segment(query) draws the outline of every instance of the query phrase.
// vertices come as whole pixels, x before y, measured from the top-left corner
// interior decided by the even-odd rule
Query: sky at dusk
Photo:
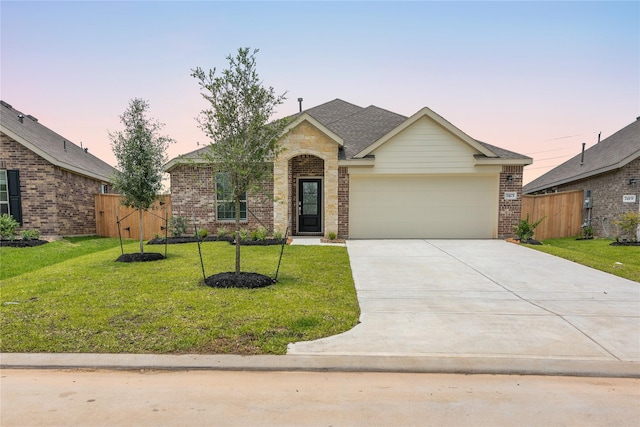
[[[194,67],[226,69],[227,57],[241,47],[258,48],[257,68],[260,78],[279,93],[287,92],[287,101],[278,108],[278,117],[298,112],[297,98],[304,97],[303,108],[308,108],[339,98],[363,107],[374,105],[409,117],[426,105],[473,138],[535,158],[533,164],[525,169],[525,183],[579,153],[583,141],[588,147],[625,126],[640,117],[640,1],[617,2],[461,2],[238,2],[78,1],[0,1],[0,97],[16,109],[36,117],[44,125],[115,166],[108,133],[122,129],[119,118],[132,98],[143,98],[150,103],[150,116],[166,124],[163,132],[178,141],[168,151],[169,159],[210,142],[198,128],[195,118],[206,105],[190,72]]]

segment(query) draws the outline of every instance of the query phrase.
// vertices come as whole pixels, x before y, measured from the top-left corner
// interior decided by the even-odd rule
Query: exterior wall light
[[[636,182],[636,178],[633,178],[629,179],[629,185],[634,186],[635,186],[637,181]]]
[[[506,178],[506,182],[510,182],[509,183],[513,182],[513,176],[511,175],[507,175]]]

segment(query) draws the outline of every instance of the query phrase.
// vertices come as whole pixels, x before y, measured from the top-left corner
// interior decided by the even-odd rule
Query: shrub
[[[197,237],[201,240],[205,239],[208,235],[209,234],[208,230],[203,228],[204,229],[199,229],[196,237]]]
[[[623,236],[626,236],[630,241],[635,242],[637,238],[638,227],[640,226],[640,212],[627,212],[622,214],[619,220],[612,221],[613,223],[619,227],[622,231]]]
[[[331,231],[327,233],[327,238],[330,240],[335,240],[337,237],[337,233],[332,231]]]
[[[2,214],[0,217],[0,239],[6,239],[13,240],[17,234],[16,230],[19,226],[19,224],[11,215],[7,214]]]
[[[26,230],[23,230],[21,234],[22,240],[39,240],[40,234],[40,232],[36,229],[30,229]]]
[[[186,233],[188,222],[187,218],[179,216],[175,216],[170,219],[169,224],[169,229],[173,237],[179,237]]]
[[[240,240],[242,241],[246,241],[249,240],[250,234],[249,230],[245,228],[241,228],[239,231]]]
[[[223,238],[228,236],[229,232],[229,230],[225,227],[219,227],[217,230],[217,237],[219,238]]]
[[[253,234],[254,240],[263,241],[265,241],[268,235],[268,229],[264,227],[259,227]]]
[[[594,238],[593,237],[593,228],[590,226],[585,225],[582,229],[583,238],[588,239]]]
[[[515,233],[519,240],[524,241],[531,240],[533,237],[535,228],[547,217],[544,217],[537,221],[531,224],[528,213],[526,219],[521,219],[517,225],[514,228]]]
[[[273,238],[277,240],[280,240],[284,238],[282,231],[278,230],[275,230],[273,234]]]

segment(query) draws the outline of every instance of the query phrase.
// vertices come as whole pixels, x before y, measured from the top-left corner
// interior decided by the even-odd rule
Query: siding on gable
[[[475,168],[473,155],[478,153],[477,151],[429,118],[423,117],[372,152],[375,157],[375,166],[370,169],[350,170],[350,173],[383,174],[464,174],[480,172],[478,167]],[[500,168],[490,168],[482,167],[481,173],[493,172],[498,173]]]

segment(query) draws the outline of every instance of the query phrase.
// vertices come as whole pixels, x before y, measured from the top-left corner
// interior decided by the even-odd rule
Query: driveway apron
[[[355,240],[347,243],[361,314],[360,323],[350,331],[324,339],[289,344],[288,355],[360,355],[536,358],[640,362],[640,284],[521,246],[497,240]]]

